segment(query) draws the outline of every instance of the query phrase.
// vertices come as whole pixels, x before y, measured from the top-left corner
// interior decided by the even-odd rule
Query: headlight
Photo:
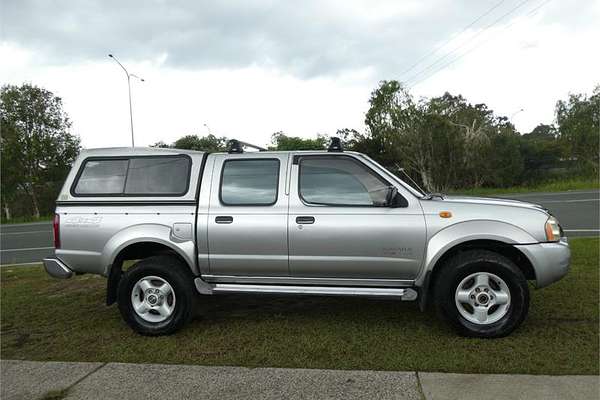
[[[547,221],[545,225],[545,231],[547,240],[552,242],[555,241],[559,241],[561,237],[561,230],[558,222],[556,218],[552,216],[550,216]]]

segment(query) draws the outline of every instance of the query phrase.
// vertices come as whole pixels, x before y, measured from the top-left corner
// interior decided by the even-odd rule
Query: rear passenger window
[[[161,157],[141,157],[89,160],[85,162],[73,190],[73,195],[92,196],[180,196],[186,193],[188,189],[191,163],[190,159],[185,156],[163,156]]]
[[[277,198],[279,175],[279,160],[275,159],[248,159],[244,160],[228,160],[223,164],[220,192],[220,197],[221,201],[224,205],[237,206],[266,206],[274,204]]]
[[[87,161],[77,182],[74,192],[78,194],[86,195],[93,194],[110,195],[119,194],[123,192],[127,172],[128,160],[124,159],[116,160]]]
[[[143,195],[164,195],[168,194],[179,195],[184,194],[187,190],[187,182],[189,174],[189,159],[181,157],[171,157],[167,158],[134,158],[130,160],[129,167],[125,189],[125,194],[130,195],[138,194]]]

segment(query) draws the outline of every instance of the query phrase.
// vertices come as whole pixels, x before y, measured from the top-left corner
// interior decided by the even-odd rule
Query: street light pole
[[[111,53],[107,55],[114,60],[123,70],[126,74],[127,78],[128,90],[129,101],[130,119],[131,136],[132,148],[134,147],[134,130],[133,126],[132,105],[131,86],[130,82],[132,77],[138,78],[142,83],[146,80],[134,74],[130,74],[126,69]]]
[[[510,120],[512,124],[512,121],[513,117],[519,113],[524,111],[524,109],[522,108],[511,114],[510,118],[509,116],[509,122]]]

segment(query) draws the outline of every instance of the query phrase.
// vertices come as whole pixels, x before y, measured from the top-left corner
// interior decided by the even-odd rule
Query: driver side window
[[[377,175],[360,162],[348,156],[308,156],[300,158],[299,167],[299,194],[303,201],[311,204],[341,206],[386,206],[386,198],[390,184]]]

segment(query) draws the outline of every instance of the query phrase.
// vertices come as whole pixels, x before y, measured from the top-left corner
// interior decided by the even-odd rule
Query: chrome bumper
[[[543,243],[524,245],[520,245],[514,246],[525,254],[531,263],[534,269],[536,277],[536,288],[542,288],[551,284],[561,279],[568,273],[570,266],[571,252],[567,241],[564,239],[559,242]]]
[[[44,258],[43,261],[44,267],[47,273],[51,276],[55,278],[64,279],[68,279],[73,275],[73,271],[66,266],[62,261],[56,258]]]

